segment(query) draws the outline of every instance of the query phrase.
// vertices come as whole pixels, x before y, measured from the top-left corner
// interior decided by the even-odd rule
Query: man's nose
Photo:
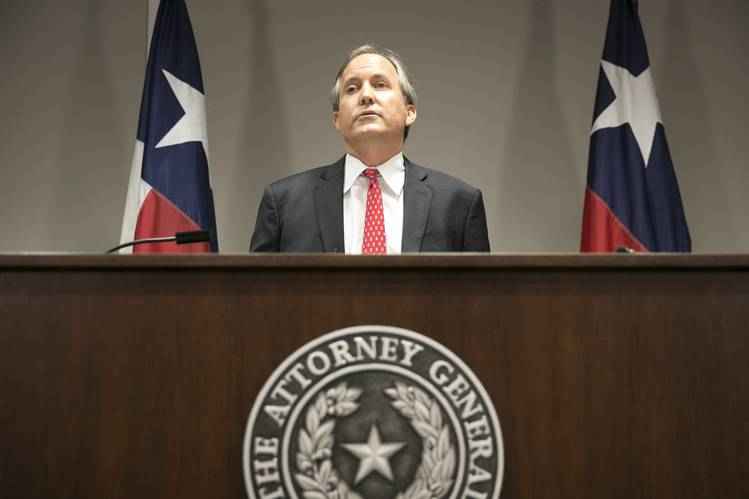
[[[368,83],[363,83],[360,94],[360,104],[365,105],[371,104],[374,100],[374,96],[373,89]]]

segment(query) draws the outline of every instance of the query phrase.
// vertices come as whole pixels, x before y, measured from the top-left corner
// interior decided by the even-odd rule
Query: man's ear
[[[334,128],[339,131],[340,131],[340,129],[338,121],[339,113],[338,111],[334,111],[332,116],[333,124]]]
[[[412,104],[408,104],[406,107],[407,114],[406,115],[406,126],[411,126],[415,121],[417,117],[416,105]]]

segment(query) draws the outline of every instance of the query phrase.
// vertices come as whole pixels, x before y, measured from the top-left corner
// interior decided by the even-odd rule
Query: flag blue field
[[[691,240],[655,90],[655,86],[644,35],[639,17],[637,1],[633,0],[612,0],[604,50],[600,70],[590,141],[588,178],[584,204],[581,243],[581,252],[610,252],[622,247],[638,251],[665,252],[691,252]]]
[[[121,237],[122,242],[150,237],[171,236],[180,231],[207,230],[211,235],[210,243],[180,245],[172,244],[144,244],[135,248],[134,252],[197,252],[218,251],[216,221],[208,168],[208,145],[206,119],[205,92],[194,34],[184,0],[161,0],[154,25],[147,65],[136,140]]]

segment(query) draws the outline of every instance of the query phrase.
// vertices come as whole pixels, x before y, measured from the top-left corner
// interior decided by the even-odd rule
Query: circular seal
[[[302,346],[277,368],[262,388],[249,415],[244,439],[243,462],[245,483],[250,499],[498,499],[505,465],[502,435],[492,401],[472,371],[453,353],[435,341],[412,331],[386,326],[356,326],[329,333]]]

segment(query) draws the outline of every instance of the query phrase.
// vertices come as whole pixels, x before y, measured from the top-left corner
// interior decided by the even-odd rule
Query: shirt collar
[[[396,195],[400,195],[403,189],[405,180],[405,173],[404,158],[401,151],[380,165],[376,166],[387,188]],[[357,158],[350,154],[346,154],[345,159],[345,174],[343,188],[344,195],[350,190],[353,184],[362,174],[368,166],[363,163]]]

